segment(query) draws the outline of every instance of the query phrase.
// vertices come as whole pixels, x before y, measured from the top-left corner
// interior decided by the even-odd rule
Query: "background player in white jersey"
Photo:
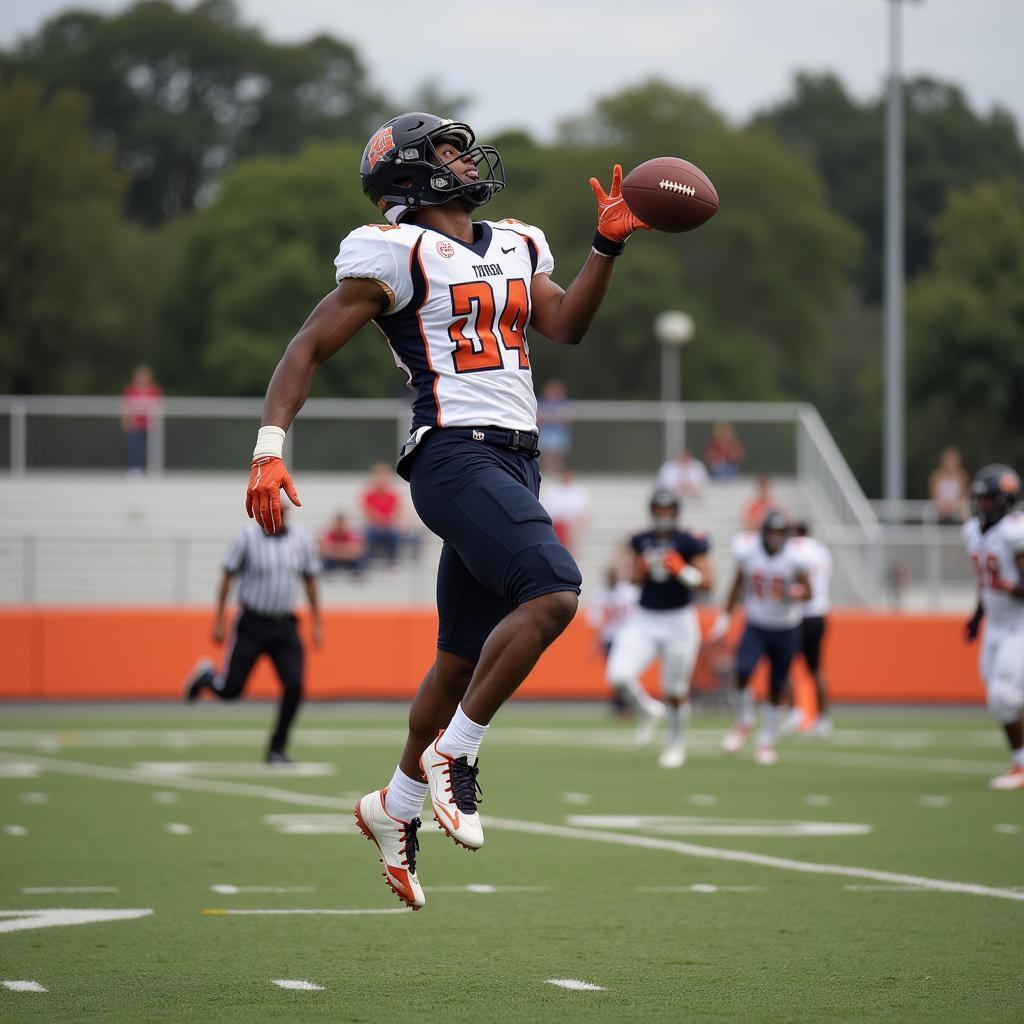
[[[633,558],[631,549],[617,554],[612,564],[606,570],[604,584],[592,597],[587,608],[587,622],[596,633],[598,647],[605,665],[616,635],[628,619],[636,612],[640,589],[632,580],[632,566]],[[632,714],[633,708],[621,695],[613,690],[611,702],[613,712],[621,717]]]
[[[732,548],[738,568],[724,610],[715,621],[709,640],[723,638],[730,625],[732,612],[743,592],[746,623],[737,652],[735,683],[739,693],[737,721],[723,739],[722,746],[726,753],[735,753],[742,747],[753,728],[755,720],[754,697],[748,683],[761,658],[767,656],[770,663],[769,702],[764,706],[762,728],[755,754],[756,763],[769,765],[777,763],[775,741],[780,705],[792,660],[798,650],[803,603],[812,597],[807,564],[789,541],[789,525],[783,513],[772,510],[765,516],[759,533],[748,532],[738,535]]]
[[[712,573],[707,554],[710,545],[704,537],[679,528],[680,501],[672,491],[658,490],[650,500],[651,528],[632,537],[629,544],[634,554],[633,580],[641,586],[638,610],[615,636],[606,669],[608,684],[635,703],[642,716],[636,740],[641,746],[651,741],[657,721],[667,716],[667,737],[658,763],[663,767],[680,767],[685,761],[685,725],[689,715],[688,692],[700,644],[700,629],[693,601],[694,590],[708,591],[712,584]],[[664,704],[649,696],[639,678],[655,658],[660,658]]]
[[[983,617],[985,622],[984,636],[980,654],[980,674],[986,687],[988,708],[1005,731],[1011,751],[1012,762],[1009,771],[991,780],[992,788],[1003,790],[1024,789],[1024,620],[1024,513],[1014,508],[1021,497],[1021,482],[1017,473],[1007,465],[993,464],[980,469],[972,482],[970,492],[973,515],[963,526],[963,537],[977,574],[979,606],[965,628],[966,639],[972,643],[977,637]]]
[[[576,345],[584,338],[610,284],[614,262],[632,231],[646,227],[621,199],[621,168],[616,165],[609,194],[592,178],[599,222],[590,253],[572,284],[564,290],[552,280],[553,258],[542,230],[516,221],[474,222],[471,214],[505,185],[501,159],[494,147],[478,145],[470,126],[422,112],[392,118],[370,138],[359,166],[363,190],[386,222],[356,229],[342,242],[335,263],[337,287],[321,301],[287,349],[269,384],[247,495],[247,508],[270,533],[279,521],[280,489],[299,502],[281,456],[285,432],[305,400],[316,370],[368,322],[380,329],[415,393],[411,434],[400,455],[397,471],[410,482],[412,500],[423,522],[444,540],[437,581],[439,626],[436,656],[411,707],[406,748],[388,786],[365,795],[355,807],[358,825],[380,850],[385,879],[402,900],[416,909],[425,903],[416,868],[418,818],[428,792],[438,825],[458,844],[476,850],[484,844],[477,801],[478,751],[489,722],[576,613],[581,577],[540,502],[536,410],[527,333],[530,327],[557,344]]]
[[[800,644],[800,651],[814,683],[817,707],[817,718],[811,730],[812,735],[823,738],[831,737],[833,728],[829,714],[827,683],[823,666],[823,648],[831,605],[830,601],[831,581],[833,568],[831,552],[823,543],[810,535],[809,525],[805,522],[793,523],[791,543],[807,566],[812,597],[803,605]],[[803,725],[803,712],[794,706],[793,711],[782,731],[793,732]]]

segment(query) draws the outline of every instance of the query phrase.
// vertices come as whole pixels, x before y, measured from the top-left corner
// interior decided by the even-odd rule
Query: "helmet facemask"
[[[429,114],[405,114],[393,119],[375,133],[364,152],[360,170],[364,191],[393,224],[407,213],[423,206],[440,205],[460,198],[471,206],[482,206],[505,186],[504,170],[500,155],[494,147],[476,144],[474,132],[466,123],[443,119]],[[465,180],[455,166],[467,162],[477,167],[477,180]],[[459,152],[448,160],[442,159],[439,152],[445,142],[453,144]]]

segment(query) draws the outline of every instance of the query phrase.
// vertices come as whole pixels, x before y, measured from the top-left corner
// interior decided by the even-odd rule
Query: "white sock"
[[[739,693],[738,724],[751,728],[755,724],[756,716],[755,703],[753,689],[749,684]]]
[[[617,683],[616,688],[643,714],[650,715],[658,702],[648,694],[637,678],[631,678]]]
[[[450,723],[437,743],[437,750],[455,758],[465,755],[471,764],[476,760],[481,742],[489,726],[477,724],[466,716],[460,702]]]
[[[758,741],[760,745],[769,746],[773,746],[775,741],[779,708],[767,702],[764,707],[763,713],[761,734]]]
[[[1015,765],[1024,769],[1024,748],[1012,751],[1012,759]]]
[[[393,777],[387,788],[385,800],[385,808],[388,814],[404,822],[410,822],[419,816],[429,789],[428,785],[418,780],[413,780],[403,773],[400,767],[396,767]]]
[[[690,702],[685,702],[678,707],[666,702],[666,722],[667,728],[666,745],[678,743],[683,741],[686,725],[690,715]]]

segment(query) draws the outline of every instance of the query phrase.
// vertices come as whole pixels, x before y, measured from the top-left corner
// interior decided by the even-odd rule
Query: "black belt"
[[[284,622],[295,618],[294,612],[274,613],[269,613],[257,611],[242,604],[242,611],[246,614],[253,617],[270,622]]]
[[[483,427],[461,427],[441,428],[445,434],[456,436],[513,450],[523,451],[535,457],[540,454],[538,434],[524,431],[485,426]]]

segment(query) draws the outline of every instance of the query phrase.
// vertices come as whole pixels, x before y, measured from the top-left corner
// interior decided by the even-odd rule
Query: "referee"
[[[286,753],[288,734],[302,699],[304,653],[294,612],[297,580],[303,580],[312,615],[312,635],[315,648],[322,645],[322,629],[316,580],[321,568],[313,538],[301,528],[287,526],[287,510],[282,507],[282,527],[269,536],[255,523],[245,526],[234,539],[223,562],[223,575],[219,589],[212,638],[219,646],[225,639],[225,607],[233,578],[239,576],[238,596],[240,609],[232,629],[222,672],[218,674],[211,659],[201,657],[185,682],[184,697],[191,704],[205,691],[222,701],[240,698],[256,660],[264,653],[272,660],[283,688],[276,725],[265,759],[268,764],[291,763]]]

